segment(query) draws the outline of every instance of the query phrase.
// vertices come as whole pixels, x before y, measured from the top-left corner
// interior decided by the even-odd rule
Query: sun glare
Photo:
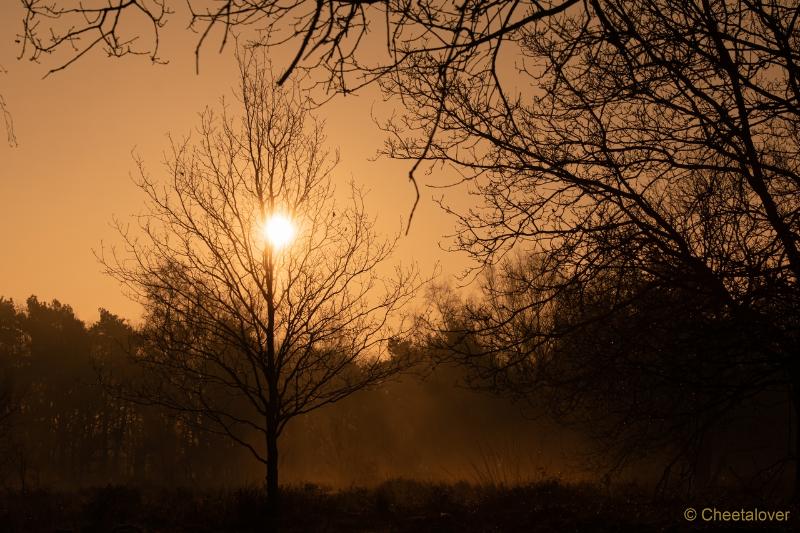
[[[263,230],[264,238],[276,249],[282,248],[289,244],[295,235],[295,228],[291,220],[286,216],[279,213],[275,213],[264,223]]]

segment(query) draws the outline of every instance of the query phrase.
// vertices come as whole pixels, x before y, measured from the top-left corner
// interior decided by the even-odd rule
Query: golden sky
[[[104,274],[92,251],[120,241],[109,223],[114,215],[124,220],[143,209],[143,197],[129,177],[135,168],[131,153],[135,148],[157,178],[168,131],[180,137],[197,125],[197,113],[207,105],[216,105],[223,94],[229,96],[236,83],[236,65],[231,44],[220,54],[215,43],[203,50],[199,75],[195,71],[194,57],[195,35],[184,30],[189,18],[180,12],[173,16],[162,35],[162,58],[169,60],[168,66],[152,65],[146,57],[108,58],[97,49],[67,69],[42,79],[48,69],[56,65],[45,58],[41,65],[18,59],[19,45],[14,42],[22,27],[22,11],[17,2],[3,2],[0,13],[0,63],[8,73],[0,75],[0,91],[12,112],[18,144],[15,148],[0,142],[0,296],[22,301],[33,293],[43,300],[58,299],[73,306],[80,319],[95,321],[100,306],[128,318],[137,319],[141,310],[123,294],[116,282]],[[368,209],[379,218],[379,229],[390,233],[406,222],[415,194],[407,179],[410,163],[384,159],[370,161],[382,144],[382,135],[369,117],[372,108],[379,114],[388,109],[374,89],[356,95],[332,100],[321,109],[330,145],[340,149],[341,159],[336,176],[343,189],[350,177],[368,190]],[[455,224],[431,200],[431,192],[425,189],[409,235],[402,239],[395,258],[418,261],[423,272],[430,272],[438,260],[445,276],[459,272],[467,263],[465,258],[439,250]],[[448,201],[464,192],[452,190],[443,192]],[[286,64],[285,58],[272,57],[277,70]]]

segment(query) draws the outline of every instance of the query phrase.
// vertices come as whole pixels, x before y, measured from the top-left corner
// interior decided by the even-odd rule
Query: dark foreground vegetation
[[[372,489],[353,488],[336,492],[316,485],[288,487],[283,490],[281,532],[416,531],[457,532],[554,531],[680,531],[736,528],[735,524],[689,523],[682,517],[687,505],[701,508],[707,504],[700,497],[687,501],[677,498],[655,502],[636,487],[624,487],[609,492],[588,484],[570,485],[547,481],[513,487],[481,486],[466,484],[433,484],[398,479],[388,481]],[[0,500],[0,521],[7,532],[182,532],[263,531],[265,502],[264,491],[257,487],[223,491],[179,489],[141,489],[128,486],[109,486],[72,492],[34,491],[29,493],[5,492]],[[730,495],[724,503],[717,500],[712,504],[721,509],[758,508],[752,495],[739,497]],[[795,518],[782,523],[760,524],[762,529],[773,531],[793,531],[797,523]],[[780,507],[797,517],[800,505]],[[740,524],[740,530],[747,530],[760,525],[751,522]],[[774,504],[764,503],[764,508],[775,509]]]

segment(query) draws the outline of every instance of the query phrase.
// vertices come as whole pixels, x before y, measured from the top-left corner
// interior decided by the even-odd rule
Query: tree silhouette
[[[482,265],[499,265],[510,250],[528,250],[533,257],[528,266],[493,272],[503,282],[487,283],[483,308],[475,308],[473,327],[498,355],[494,364],[505,371],[496,378],[535,376],[536,366],[567,345],[561,338],[580,330],[582,344],[571,334],[574,356],[584,360],[561,380],[588,391],[617,381],[602,381],[597,362],[614,354],[639,378],[629,380],[630,394],[617,394],[614,401],[627,402],[632,417],[656,417],[657,404],[635,403],[654,388],[642,377],[645,369],[674,377],[684,368],[683,387],[715,394],[695,406],[711,424],[725,423],[720,411],[779,386],[794,401],[795,427],[800,426],[800,376],[796,357],[798,342],[800,198],[797,43],[797,5],[783,2],[748,3],[709,1],[677,5],[652,0],[632,2],[586,2],[587,7],[525,27],[516,86],[531,83],[531,93],[492,91],[494,72],[477,70],[473,79],[452,79],[444,99],[435,97],[438,80],[410,70],[391,80],[394,92],[406,92],[408,117],[387,126],[395,136],[386,149],[390,155],[454,165],[480,201],[467,212],[452,211],[461,221],[455,247],[468,252]],[[604,338],[616,330],[615,346],[589,348],[602,330]],[[436,122],[436,134],[409,135],[409,129]],[[648,342],[659,346],[664,359],[649,360]],[[800,439],[795,438],[794,458],[800,487]],[[645,343],[648,321],[659,331]],[[671,369],[666,353],[681,354]]]
[[[11,426],[11,418],[16,412],[19,401],[19,386],[17,382],[17,371],[18,363],[14,358],[22,351],[24,344],[23,334],[18,313],[14,306],[13,301],[0,298],[0,449],[6,448]]]
[[[593,463],[612,476],[624,467],[658,459],[663,467],[659,489],[677,486],[702,488],[721,481],[713,465],[723,466],[751,488],[778,479],[795,452],[785,446],[793,431],[784,424],[792,388],[763,345],[778,338],[779,327],[766,319],[755,322],[722,311],[708,296],[691,290],[661,285],[644,273],[627,270],[606,271],[586,283],[571,283],[542,264],[542,256],[522,256],[486,270],[480,297],[464,303],[443,302],[438,332],[431,341],[444,359],[458,359],[470,369],[470,385],[526,401],[534,408],[546,407],[559,420],[592,437],[596,445]],[[747,457],[747,464],[731,462],[736,456]]]
[[[382,381],[404,367],[400,359],[383,357],[388,339],[402,338],[407,328],[397,319],[401,306],[410,299],[419,285],[415,272],[398,268],[385,278],[380,271],[389,258],[395,241],[377,236],[359,190],[353,186],[348,204],[337,205],[331,178],[337,158],[324,148],[323,125],[305,110],[302,96],[276,87],[260,54],[246,53],[240,57],[239,117],[234,117],[224,105],[219,116],[209,109],[202,113],[196,137],[174,143],[166,165],[170,180],[164,185],[150,178],[140,160],[140,186],[148,198],[148,211],[140,217],[140,235],[120,225],[126,252],[104,257],[109,273],[126,284],[146,307],[147,323],[143,333],[147,346],[136,358],[152,378],[131,396],[141,401],[167,406],[181,412],[186,423],[202,422],[248,449],[266,468],[267,497],[274,509],[278,496],[278,441],[289,420],[335,402],[363,388]],[[297,227],[296,239],[282,248],[269,244],[262,234],[263,223],[276,213],[284,213]]]
[[[98,383],[98,370],[121,381],[132,383],[141,380],[142,369],[130,361],[130,354],[143,349],[141,336],[126,321],[101,308],[100,319],[88,327],[73,314],[71,307],[57,301],[43,302],[32,296],[20,307],[11,300],[0,298],[0,460],[0,483],[7,487],[17,485],[24,493],[30,486],[44,486],[80,488],[99,484],[186,483],[201,486],[241,480],[243,474],[230,468],[247,456],[221,437],[184,426],[169,410],[129,403]]]

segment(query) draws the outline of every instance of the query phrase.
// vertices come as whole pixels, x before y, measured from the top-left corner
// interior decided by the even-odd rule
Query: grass
[[[673,531],[729,529],[731,524],[686,523],[682,511],[693,502],[676,500],[654,503],[634,487],[621,488],[611,495],[592,485],[572,485],[549,481],[511,487],[484,485],[427,483],[399,479],[388,481],[372,489],[356,488],[334,491],[313,485],[284,488],[281,504],[281,532],[492,532],[535,531],[540,532]],[[7,492],[0,494],[0,531],[11,533],[63,532],[100,533],[246,532],[263,531],[265,503],[261,491],[254,487],[223,491],[196,491],[185,489],[142,489],[124,486],[109,486],[72,492],[41,490],[27,493]],[[761,509],[791,510],[794,519],[784,523],[763,526],[770,531],[794,531],[800,521],[800,507],[762,504]],[[726,503],[714,502],[718,508],[731,509],[754,506],[751,499],[737,502],[732,499]],[[740,531],[749,530],[754,524],[741,524]]]

